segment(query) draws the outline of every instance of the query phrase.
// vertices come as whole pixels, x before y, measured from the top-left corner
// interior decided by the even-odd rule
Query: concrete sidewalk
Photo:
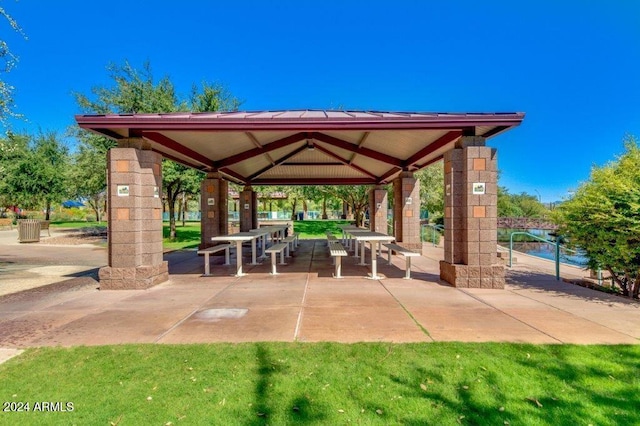
[[[525,259],[519,254],[519,263],[507,273],[506,290],[456,289],[440,281],[438,261],[442,258],[442,248],[428,247],[425,256],[413,259],[412,280],[404,280],[404,259],[396,255],[390,267],[383,258],[378,258],[379,272],[387,277],[380,280],[366,279],[370,267],[356,265],[355,257],[349,256],[343,263],[343,280],[332,279],[333,268],[324,240],[304,240],[287,266],[278,266],[279,276],[271,276],[269,262],[247,268],[248,275],[240,278],[232,276],[235,267],[221,265],[223,257],[214,257],[211,277],[202,277],[203,259],[192,250],[169,253],[170,281],[145,291],[99,291],[90,275],[68,279],[62,282],[0,297],[0,347],[11,348],[58,345],[64,346],[133,343],[186,343],[264,341],[331,341],[344,342],[377,341],[401,342],[460,341],[471,342],[494,341],[544,343],[615,343],[640,344],[640,303],[554,280],[552,262]],[[562,266],[563,276],[584,276],[581,269]],[[91,270],[93,260],[78,254],[85,264]],[[63,257],[69,258],[76,255],[67,251]],[[85,248],[89,254],[95,248]]]

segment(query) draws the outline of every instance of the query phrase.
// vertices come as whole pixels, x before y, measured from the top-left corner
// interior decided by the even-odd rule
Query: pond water
[[[555,244],[540,242],[521,242],[516,240],[528,237],[524,235],[514,235],[513,250],[550,260],[555,260]],[[548,234],[553,231],[536,229],[525,230],[519,229],[498,229],[498,244],[508,249],[509,247],[509,235],[513,232],[528,232],[541,238],[553,240]],[[578,250],[576,254],[561,246],[560,255],[560,262],[582,267],[586,266],[587,257]]]

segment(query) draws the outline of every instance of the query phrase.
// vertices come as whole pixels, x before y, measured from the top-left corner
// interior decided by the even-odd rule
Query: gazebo
[[[211,245],[211,237],[227,234],[227,203],[228,181],[245,186],[241,194],[240,231],[257,227],[257,196],[252,187],[260,185],[370,185],[370,226],[373,231],[386,232],[387,192],[382,185],[393,184],[394,235],[398,243],[408,248],[420,248],[420,205],[419,184],[414,177],[414,172],[444,158],[445,180],[445,254],[440,266],[441,278],[458,287],[503,288],[504,268],[496,262],[497,192],[496,150],[486,146],[486,140],[521,124],[524,113],[434,113],[310,110],[248,112],[80,115],[74,117],[80,127],[114,139],[118,144],[108,152],[108,265],[100,270],[101,289],[143,289],[168,280],[168,271],[162,250],[162,157],[170,159],[207,173],[201,188],[202,246]]]

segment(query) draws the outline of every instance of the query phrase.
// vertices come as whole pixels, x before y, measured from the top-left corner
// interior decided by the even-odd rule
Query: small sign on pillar
[[[473,195],[484,195],[485,193],[486,187],[485,183],[476,182],[472,184],[472,191]]]
[[[207,201],[207,205],[212,206],[216,205],[215,204],[215,198],[208,198]]]
[[[117,196],[120,197],[128,197],[129,195],[129,185],[117,185]]]

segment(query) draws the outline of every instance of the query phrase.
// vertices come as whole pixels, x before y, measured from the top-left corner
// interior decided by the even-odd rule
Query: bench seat
[[[420,256],[421,254],[410,250],[396,244],[389,243],[387,244],[382,244],[388,249],[388,264],[390,265],[392,264],[391,259],[392,252],[394,251],[404,256],[406,263],[405,271],[405,275],[404,279],[411,279],[410,275],[411,269],[411,258],[413,257]]]
[[[334,278],[342,278],[341,273],[341,259],[345,256],[349,256],[343,245],[337,240],[328,240],[329,251],[335,265],[335,271]]]
[[[277,275],[276,264],[276,254],[280,252],[280,265],[287,265],[284,261],[284,254],[285,250],[289,247],[289,243],[279,243],[273,245],[265,250],[265,253],[271,253],[271,266],[272,268],[271,275]]]
[[[205,271],[204,276],[210,276],[210,256],[212,253],[216,253],[220,251],[225,250],[225,261],[224,265],[229,265],[230,249],[233,246],[230,244],[222,244],[218,245],[199,250],[197,252],[198,255],[204,254],[204,261]]]

